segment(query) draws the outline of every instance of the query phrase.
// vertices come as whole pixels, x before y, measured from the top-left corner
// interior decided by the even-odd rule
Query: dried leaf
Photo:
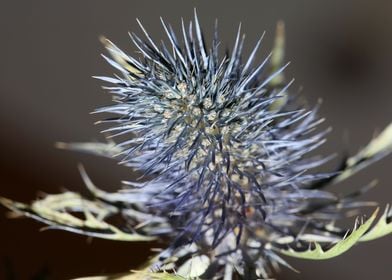
[[[53,195],[48,195],[44,198],[36,201],[29,205],[0,197],[0,203],[15,212],[38,220],[49,225],[49,229],[61,229],[93,237],[121,241],[147,241],[154,240],[156,237],[148,236],[144,236],[137,233],[131,233],[125,232],[110,224],[103,220],[109,214],[115,213],[115,208],[107,205],[103,206],[101,203],[84,199],[78,194],[71,192],[65,192],[65,193]],[[85,219],[80,218],[72,214],[76,212],[80,212],[84,213]]]
[[[131,272],[126,274],[107,276],[100,276],[86,277],[74,279],[75,280],[183,280],[188,279],[177,275],[169,273],[163,272],[155,272],[157,273],[142,271],[133,271]],[[195,280],[197,279],[193,278],[191,278]]]

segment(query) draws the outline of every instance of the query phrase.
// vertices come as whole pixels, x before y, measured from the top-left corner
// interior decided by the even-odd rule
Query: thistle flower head
[[[285,66],[270,74],[266,73],[270,55],[257,65],[255,59],[260,40],[249,58],[242,62],[241,52],[244,41],[239,29],[232,53],[221,59],[218,53],[217,29],[211,47],[208,51],[196,16],[194,24],[190,23],[188,31],[182,22],[181,42],[177,39],[171,27],[162,22],[174,52],[169,52],[165,45],[158,47],[145,32],[146,42],[131,33],[131,38],[144,58],[141,62],[128,56],[106,39],[106,45],[114,60],[106,58],[111,64],[122,72],[122,78],[100,78],[115,85],[109,89],[115,96],[116,104],[99,109],[98,112],[107,112],[119,116],[108,120],[115,125],[106,131],[118,136],[131,135],[118,144],[122,151],[119,156],[124,164],[143,171],[145,175],[152,175],[153,179],[145,183],[151,196],[147,200],[152,210],[171,217],[171,222],[179,232],[180,243],[204,239],[211,234],[212,238],[207,243],[211,246],[217,245],[229,234],[234,234],[239,244],[243,230],[254,232],[255,226],[268,230],[285,232],[284,227],[274,230],[275,226],[296,223],[295,212],[307,206],[306,198],[312,196],[328,201],[336,199],[332,194],[305,189],[310,183],[326,175],[305,175],[306,168],[319,165],[322,161],[304,161],[304,156],[322,143],[324,132],[313,133],[315,126],[320,122],[312,111],[298,108],[291,100],[274,107],[282,99],[286,98],[286,91],[290,83],[272,88],[271,81],[280,74]]]
[[[123,164],[143,173],[137,182],[124,182],[124,189],[117,193],[107,193],[95,187],[82,169],[82,176],[96,200],[87,202],[75,194],[61,195],[64,205],[55,207],[51,195],[40,202],[53,211],[43,213],[37,205],[32,207],[4,200],[2,202],[11,208],[62,228],[99,237],[121,240],[139,240],[160,239],[169,245],[148,265],[152,270],[177,271],[179,275],[207,279],[229,279],[236,274],[246,279],[257,279],[270,275],[270,267],[279,264],[289,266],[278,254],[285,254],[303,258],[326,259],[347,251],[356,241],[376,238],[391,232],[391,225],[386,221],[390,214],[387,210],[379,222],[385,221],[381,231],[369,230],[376,214],[364,223],[357,223],[352,234],[345,238],[345,231],[331,225],[332,221],[347,216],[351,210],[369,204],[353,200],[367,188],[346,196],[338,196],[325,189],[326,184],[339,182],[373,161],[387,155],[392,149],[391,126],[357,155],[348,159],[339,171],[320,173],[311,171],[332,157],[312,157],[308,154],[324,143],[324,137],[328,130],[316,128],[323,121],[317,117],[317,106],[310,110],[288,93],[291,82],[284,82],[282,59],[283,30],[281,25],[274,53],[258,62],[257,51],[261,44],[261,38],[245,60],[242,54],[244,40],[239,27],[232,52],[220,56],[217,26],[210,46],[205,43],[196,14],[194,20],[186,26],[182,20],[180,34],[176,35],[172,27],[161,20],[170,45],[156,44],[138,20],[144,36],[143,40],[133,33],[129,36],[141,55],[136,58],[125,53],[107,39],[103,41],[112,58],[103,56],[120,73],[112,77],[95,77],[110,85],[104,87],[113,95],[114,104],[98,109],[97,113],[110,113],[112,117],[101,122],[111,126],[105,131],[117,144],[73,144],[65,146],[116,158]],[[104,218],[119,212],[126,218],[127,227],[117,228],[109,224]],[[79,211],[77,199],[84,202],[85,220],[64,219],[64,215]],[[197,269],[192,268],[191,261],[197,263]],[[317,242],[314,248],[308,245]]]

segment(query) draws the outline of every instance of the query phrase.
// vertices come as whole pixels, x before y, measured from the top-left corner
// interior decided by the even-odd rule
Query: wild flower
[[[116,193],[109,193],[97,188],[81,166],[81,174],[93,198],[88,200],[73,192],[47,196],[28,205],[2,198],[1,202],[15,212],[40,220],[53,228],[66,230],[94,237],[126,241],[143,241],[158,240],[166,246],[140,270],[129,274],[130,279],[267,279],[279,265],[290,267],[281,255],[318,260],[331,258],[340,255],[357,243],[381,237],[392,232],[391,213],[389,206],[376,223],[377,209],[365,222],[358,218],[352,231],[335,226],[337,220],[361,213],[361,208],[375,205],[358,199],[372,184],[347,195],[334,194],[326,187],[340,182],[392,151],[392,124],[356,155],[345,160],[341,168],[327,173],[311,171],[333,158],[308,155],[324,143],[328,129],[317,129],[322,120],[317,115],[318,105],[310,109],[287,91],[292,81],[287,82],[283,74],[284,41],[283,24],[279,24],[274,51],[257,64],[257,52],[263,38],[257,42],[248,58],[242,59],[244,40],[239,27],[231,54],[219,55],[218,29],[216,25],[211,46],[206,44],[195,12],[194,21],[186,25],[181,21],[181,34],[177,37],[171,26],[161,20],[170,45],[155,43],[139,21],[145,40],[131,32],[130,37],[140,54],[138,58],[128,55],[107,39],[102,39],[111,57],[102,56],[119,72],[113,77],[95,77],[106,83],[105,89],[113,95],[113,104],[97,109],[96,113],[109,113],[111,117],[100,122],[110,127],[103,132],[110,136],[110,143],[61,143],[59,147],[78,150],[112,158],[144,175],[135,182],[123,181],[123,188]],[[120,214],[126,223],[119,226],[111,224],[109,218]],[[79,211],[84,217],[76,216]]]

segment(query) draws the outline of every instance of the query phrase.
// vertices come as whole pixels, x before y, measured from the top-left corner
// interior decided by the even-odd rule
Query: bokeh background
[[[110,102],[109,95],[102,90],[98,81],[91,79],[92,75],[112,74],[112,70],[99,55],[104,51],[98,39],[103,34],[128,51],[134,51],[126,32],[138,30],[135,18],[139,17],[155,39],[164,37],[159,20],[160,15],[176,27],[182,16],[185,20],[192,18],[193,8],[197,7],[200,20],[209,39],[215,18],[219,19],[222,46],[231,48],[239,21],[247,35],[246,54],[263,31],[267,31],[260,59],[271,49],[276,21],[285,20],[287,35],[287,57],[292,63],[286,72],[288,77],[296,77],[292,91],[301,93],[309,100],[309,104],[315,104],[319,98],[323,99],[321,113],[334,129],[320,153],[353,153],[368,142],[372,135],[392,121],[392,1],[340,0],[318,1],[313,0],[261,1],[202,1],[180,0],[107,1],[89,0],[80,1],[6,0],[0,2],[0,195],[27,202],[35,198],[39,191],[53,194],[65,188],[83,192],[83,185],[75,165],[82,161],[96,184],[110,190],[118,186],[121,179],[132,178],[131,172],[118,166],[113,162],[71,152],[56,150],[53,145],[57,141],[79,141],[102,140],[98,127],[92,124],[98,117],[87,114],[94,109]],[[135,244],[97,240],[88,241],[85,237],[58,231],[39,231],[42,225],[27,219],[6,219],[6,209],[0,208],[0,279],[67,279],[79,276],[118,272],[137,267],[149,254],[149,247],[141,242]],[[300,270],[300,275],[284,269],[279,279],[392,279],[390,259],[392,237],[387,237],[369,244],[361,244],[342,256],[332,260],[317,262],[289,259],[290,263]],[[343,191],[362,186],[375,178],[379,179],[379,186],[368,194],[368,198],[384,204],[392,201],[392,157],[388,157],[335,189]]]

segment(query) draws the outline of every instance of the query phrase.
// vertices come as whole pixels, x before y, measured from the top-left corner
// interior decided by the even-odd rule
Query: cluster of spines
[[[291,101],[286,99],[287,90],[293,81],[279,87],[273,87],[270,83],[281,74],[287,65],[268,75],[263,74],[269,66],[270,54],[257,66],[253,67],[257,51],[261,44],[261,38],[246,61],[242,64],[241,55],[244,41],[239,28],[232,53],[220,60],[218,52],[219,40],[216,26],[211,50],[207,51],[198,20],[195,15],[194,28],[196,34],[194,38],[192,21],[187,31],[182,21],[182,47],[170,26],[161,21],[171,45],[172,53],[164,44],[159,48],[138,20],[139,25],[146,37],[145,42],[133,33],[129,36],[144,57],[144,61],[139,61],[125,54],[110,42],[106,40],[106,46],[114,59],[106,58],[109,62],[123,73],[124,77],[116,79],[101,77],[105,81],[117,84],[109,89],[117,96],[118,104],[96,110],[121,115],[111,120],[119,124],[105,132],[116,132],[116,136],[133,133],[134,138],[124,140],[119,146],[123,149],[121,162],[155,177],[150,181],[155,188],[150,207],[158,213],[165,213],[172,217],[173,225],[182,231],[178,238],[185,242],[201,240],[212,229],[213,237],[210,245],[217,246],[229,232],[235,232],[239,244],[244,225],[249,231],[254,227],[274,228],[286,224],[289,216],[292,224],[297,222],[296,212],[307,206],[306,198],[335,199],[330,194],[319,191],[312,191],[303,189],[314,181],[323,179],[330,174],[304,174],[308,168],[318,166],[323,160],[314,161],[303,159],[306,154],[322,144],[325,132],[312,133],[319,122],[314,112],[295,108]],[[281,99],[285,101],[276,106]]]

